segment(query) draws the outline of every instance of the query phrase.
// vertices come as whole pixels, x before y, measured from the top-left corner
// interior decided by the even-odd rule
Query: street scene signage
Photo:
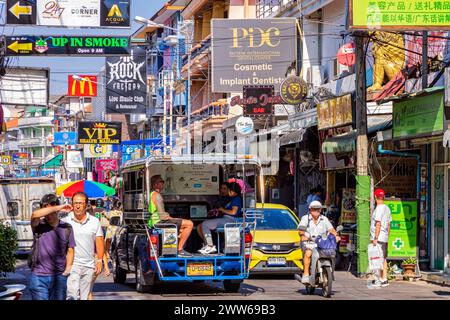
[[[54,135],[54,139],[53,144],[56,145],[73,145],[77,144],[77,133],[75,132],[55,132]]]
[[[212,92],[241,92],[244,85],[275,85],[277,90],[285,78],[287,71],[295,65],[296,57],[296,18],[280,18],[276,19],[211,19],[212,38]]]
[[[122,122],[79,122],[78,128],[78,132],[79,144],[120,144],[121,140],[121,136]]]
[[[385,200],[385,204],[391,209],[392,219],[390,229],[388,248],[388,258],[398,258],[417,257],[417,240],[418,218],[417,201],[413,200],[412,201],[404,200]]]
[[[10,156],[2,155],[0,158],[0,164],[3,165],[8,165],[12,164],[12,157]]]
[[[341,212],[340,223],[356,223],[356,190],[354,189],[347,188],[342,190],[342,207]]]
[[[290,76],[283,81],[280,87],[280,93],[283,100],[285,102],[288,104],[297,105],[303,102],[308,93],[307,83],[300,77],[296,76]]]
[[[243,89],[243,107],[244,115],[249,116],[269,116],[274,113],[273,106],[274,103],[278,103],[278,99],[274,99],[274,86],[244,86]]]
[[[145,48],[137,46],[132,46],[130,56],[118,57],[109,57],[106,61],[106,107],[107,113],[140,113],[142,114],[146,112],[147,97],[146,66],[146,52]]]
[[[5,37],[6,45],[6,56],[36,56],[59,55],[103,56],[108,55],[128,55],[130,52],[129,43],[130,45],[129,37],[101,36],[26,36],[9,36]]]
[[[77,75],[74,79],[74,75],[68,75],[68,96],[75,97],[97,97],[97,76],[93,75]]]
[[[352,98],[351,93],[343,96],[328,100],[323,101],[317,104],[318,129],[324,129],[343,126],[352,123]]]
[[[130,0],[35,0],[31,1],[17,0],[7,0],[7,24],[30,25],[61,27],[91,27],[114,28],[130,28]]]
[[[385,191],[387,197],[406,198],[416,198],[417,189],[417,160],[414,158],[402,158],[390,156],[388,157],[376,157],[376,164],[372,170],[374,181],[377,185]],[[390,173],[386,177],[386,172]]]
[[[70,150],[72,151],[67,151],[66,156],[67,157],[66,159],[67,167],[70,168],[84,168],[83,159],[81,152],[76,150]]]
[[[83,149],[85,158],[101,158],[105,157],[106,158],[111,157],[112,153],[112,145],[98,144],[86,144]]]
[[[444,91],[442,91],[428,95],[420,96],[398,102],[394,102],[393,109],[393,139],[405,139],[414,137],[438,135],[442,134],[444,129]]]
[[[407,30],[439,29],[440,31],[444,27],[450,27],[450,2],[441,0],[440,1],[418,0],[392,0],[388,1],[360,0],[351,0],[350,5],[351,18],[350,19],[350,28],[355,29],[384,29]]]
[[[110,170],[115,171],[119,168],[118,167],[117,159],[99,159],[95,161],[96,169],[97,171],[101,171]]]

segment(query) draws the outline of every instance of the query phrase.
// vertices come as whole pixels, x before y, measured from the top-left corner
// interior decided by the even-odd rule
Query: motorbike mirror
[[[298,230],[299,228],[299,231],[306,231],[307,230],[307,226],[299,226]]]
[[[340,226],[337,226],[336,231],[339,232],[340,232],[344,229],[342,225],[338,225]]]

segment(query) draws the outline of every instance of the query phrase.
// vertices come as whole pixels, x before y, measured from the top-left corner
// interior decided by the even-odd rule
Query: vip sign
[[[80,122],[78,128],[79,144],[120,144],[121,140],[121,132],[122,124],[119,122]]]
[[[75,97],[97,97],[97,77],[93,75],[78,75],[76,80],[73,75],[68,75],[68,96]]]

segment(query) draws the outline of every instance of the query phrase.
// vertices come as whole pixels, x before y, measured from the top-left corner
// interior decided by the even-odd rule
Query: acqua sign
[[[79,140],[79,144],[120,144],[121,140],[121,132],[122,124],[119,122],[79,122],[78,131]]]

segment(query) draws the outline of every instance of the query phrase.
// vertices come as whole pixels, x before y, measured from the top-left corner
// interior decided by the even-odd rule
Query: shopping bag
[[[368,249],[369,270],[370,271],[374,272],[383,269],[383,265],[384,261],[383,252],[381,247],[379,244],[373,245],[374,244],[369,244]]]

